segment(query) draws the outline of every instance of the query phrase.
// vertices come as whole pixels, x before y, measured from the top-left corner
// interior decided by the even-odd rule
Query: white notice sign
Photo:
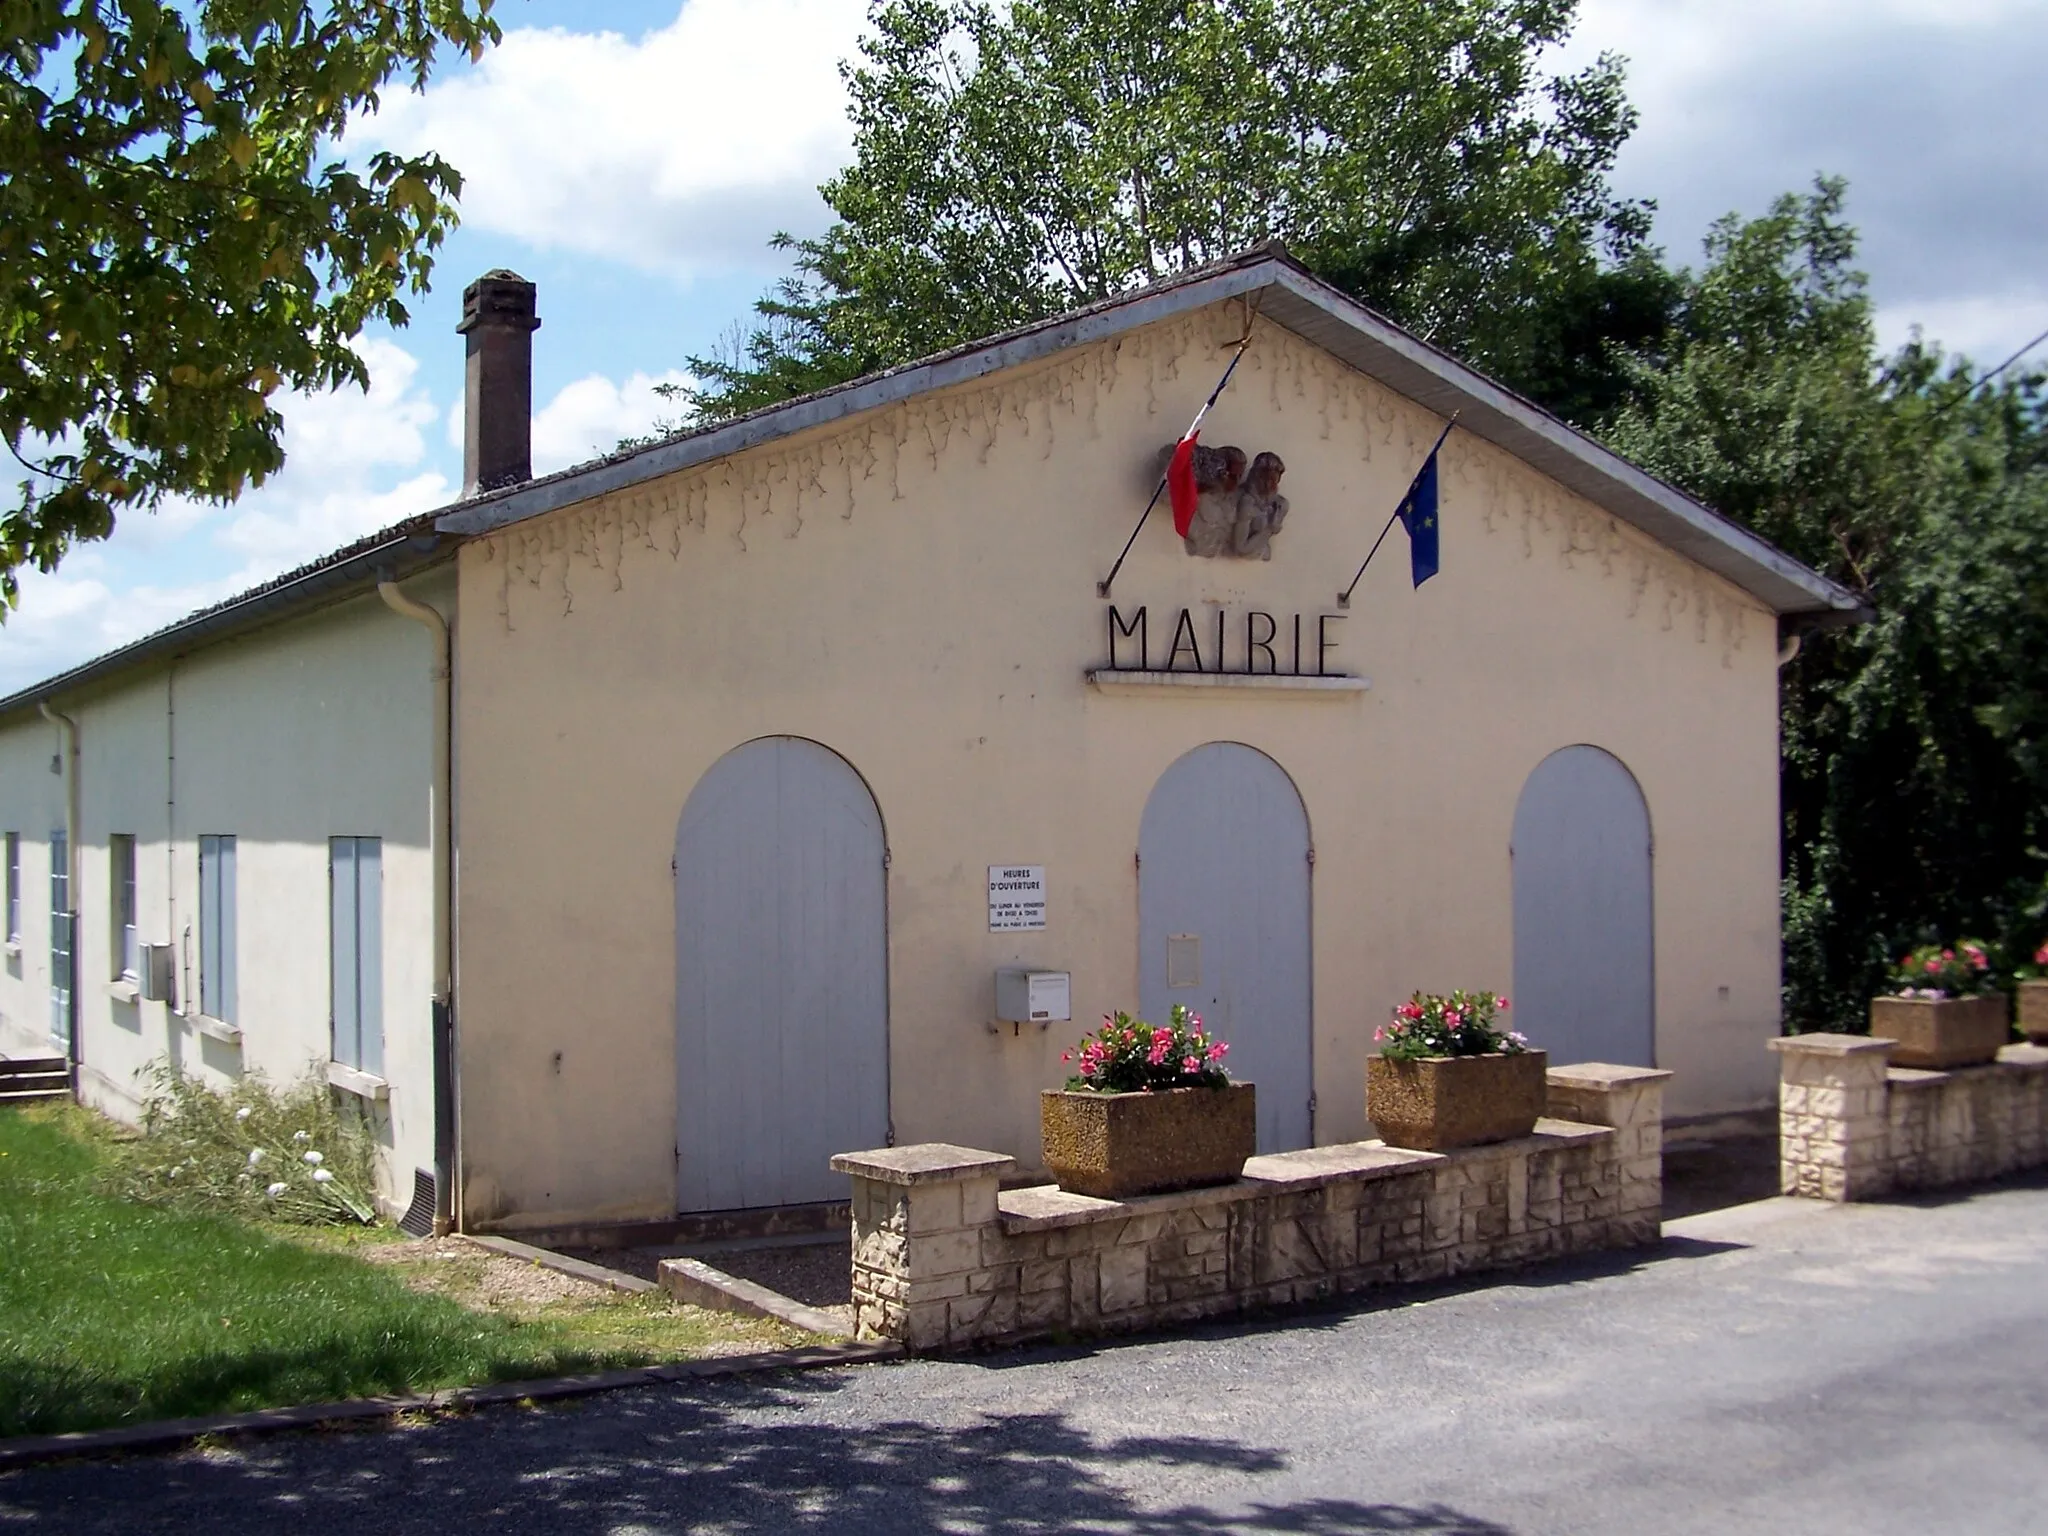
[[[1044,866],[988,866],[988,906],[990,931],[1023,930],[1045,930],[1046,924]]]

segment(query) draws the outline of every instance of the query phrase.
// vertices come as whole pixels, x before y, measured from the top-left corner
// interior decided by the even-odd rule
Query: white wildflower
[[[247,1160],[249,1166],[253,1167],[261,1163],[265,1155],[264,1149],[260,1147],[250,1149]]]
[[[238,1121],[245,1121],[252,1115],[252,1108],[246,1105],[237,1109],[235,1113],[235,1119]]]
[[[333,1177],[332,1172],[322,1168],[315,1170],[312,1176],[315,1183],[325,1183],[331,1181]]]
[[[274,1182],[267,1186],[266,1194],[270,1198],[274,1199],[286,1192],[288,1188],[287,1182]]]
[[[310,1165],[319,1166],[324,1160],[323,1154],[316,1150],[310,1150],[303,1154],[303,1161]]]
[[[299,1130],[294,1133],[293,1141],[303,1143],[310,1140],[310,1134],[304,1130]]]

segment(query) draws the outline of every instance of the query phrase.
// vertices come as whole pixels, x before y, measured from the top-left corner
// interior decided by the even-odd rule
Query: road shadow
[[[1666,1264],[1699,1260],[1748,1247],[1743,1243],[1666,1235],[1655,1243],[1631,1249],[1604,1250],[1512,1268],[1480,1270],[1446,1279],[1376,1286],[1367,1291],[1233,1313],[1210,1320],[1078,1339],[1055,1336],[1051,1340],[999,1345],[947,1358],[996,1372],[1059,1360],[1087,1358],[1129,1346],[1179,1339],[1211,1340],[1334,1328],[1354,1320],[1422,1304],[1503,1289],[1542,1290],[1619,1277]]]
[[[2048,1189],[2048,1165],[2013,1172],[1990,1179],[1937,1188],[1896,1192],[1885,1196],[1878,1203],[1930,1209],[1965,1203],[2007,1191]]]
[[[1711,1140],[1688,1141],[1674,1136],[1663,1149],[1663,1217],[1667,1221],[1771,1198],[1781,1193],[1778,1137],[1774,1125],[1768,1132],[1718,1137]]]
[[[1283,1452],[1210,1435],[1093,1437],[1059,1413],[978,1414],[954,1425],[907,1421],[852,1427],[830,1421],[840,1377],[810,1376],[762,1383],[620,1393],[567,1408],[496,1410],[393,1432],[285,1436],[169,1458],[53,1465],[0,1476],[0,1524],[11,1530],[133,1533],[153,1530],[375,1532],[681,1532],[709,1529],[735,1536],[784,1536],[793,1531],[881,1533],[1094,1531],[1173,1536],[1234,1532],[1343,1536],[1396,1532],[1446,1536],[1515,1536],[1510,1528],[1453,1508],[1355,1500],[1256,1501],[1259,1481],[1288,1467]]]

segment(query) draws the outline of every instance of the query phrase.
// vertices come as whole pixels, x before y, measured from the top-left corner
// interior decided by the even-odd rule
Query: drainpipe
[[[1795,630],[1783,638],[1777,651],[1777,665],[1780,670],[1789,665],[1800,653],[1803,641],[1802,633]]]
[[[77,926],[80,861],[80,760],[78,727],[74,719],[53,709],[47,701],[39,702],[41,716],[57,725],[65,740],[63,750],[65,802],[67,920],[71,930],[68,952],[71,973],[67,984],[70,1075],[74,1099],[80,1094],[83,1059],[79,1017],[78,977],[79,973],[78,953],[80,938]]]
[[[456,1113],[451,914],[452,871],[451,684],[452,672],[448,623],[436,609],[409,598],[394,580],[379,580],[378,592],[389,609],[428,628],[433,651],[432,682],[431,802],[433,969],[432,1031],[433,1039],[435,1197],[434,1229],[437,1236],[451,1230],[456,1203],[453,1197]]]

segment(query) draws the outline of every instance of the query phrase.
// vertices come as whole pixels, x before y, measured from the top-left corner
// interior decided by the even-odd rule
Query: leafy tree
[[[1652,344],[1667,323],[1676,287],[1644,247],[1648,209],[1612,198],[1605,176],[1634,119],[1612,57],[1570,76],[1544,76],[1538,55],[1568,34],[1577,0],[1014,0],[874,0],[861,61],[848,69],[856,160],[822,189],[838,221],[818,238],[777,242],[795,257],[795,274],[757,306],[761,323],[713,357],[691,359],[701,415],[727,416],[1021,325],[1277,238],[1321,273],[1430,339],[1572,410],[1601,411],[1616,403],[1609,343]]]
[[[368,381],[352,341],[371,320],[406,323],[405,292],[423,292],[461,180],[439,157],[376,153],[358,170],[330,154],[353,113],[372,107],[395,76],[420,88],[442,42],[476,55],[499,37],[488,0],[0,0],[0,437],[29,474],[0,523],[0,596],[12,603],[23,563],[51,570],[74,540],[105,537],[121,510],[155,507],[168,494],[228,500],[281,466],[280,419],[267,397],[282,385],[311,390]]]
[[[2048,424],[2039,377],[1977,383],[1970,365],[1917,341],[1880,358],[1839,181],[1822,181],[1809,197],[1783,199],[1763,219],[1721,222],[1707,241],[1707,266],[1687,276],[1667,359],[1630,365],[1632,394],[1609,433],[1618,449],[1868,598],[1877,616],[1870,625],[1812,635],[1783,678],[1783,748],[1787,1017],[1795,1026],[1863,1028],[1865,1004],[1890,961],[1921,940],[1977,931],[2001,941],[2011,959],[2031,952],[2048,923]]]

